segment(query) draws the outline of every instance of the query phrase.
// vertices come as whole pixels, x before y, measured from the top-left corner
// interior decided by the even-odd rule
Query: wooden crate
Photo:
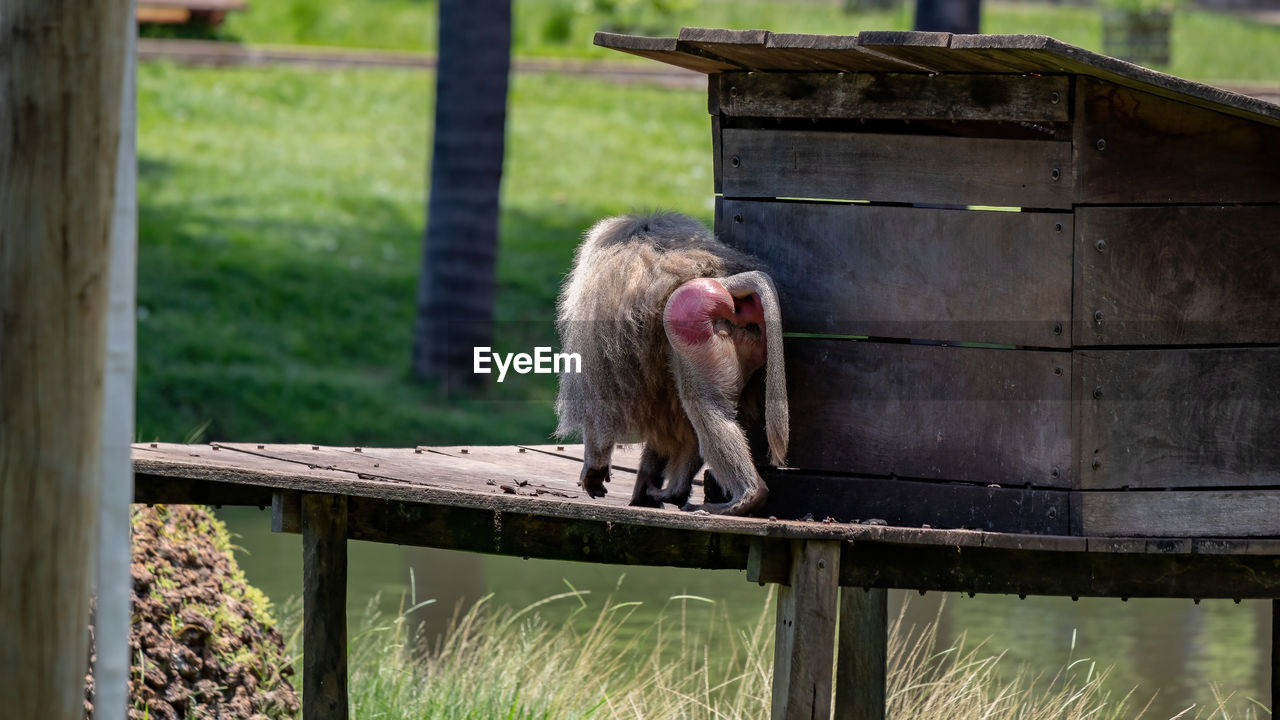
[[[766,261],[781,292],[793,426],[790,469],[769,473],[771,514],[885,520],[891,523],[1092,536],[1280,536],[1280,106],[1164,75],[1040,37],[889,33],[836,37],[687,29],[677,38],[656,39],[600,34],[597,43],[708,73],[714,147],[717,234]]]

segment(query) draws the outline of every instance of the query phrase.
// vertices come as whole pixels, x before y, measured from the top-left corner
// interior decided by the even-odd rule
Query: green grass
[[[384,445],[543,441],[554,426],[552,377],[528,375],[509,379],[478,398],[443,397],[409,378],[409,355],[422,232],[433,76],[408,71],[317,72],[293,69],[194,70],[144,63],[139,72],[139,200],[140,204],[138,434],[141,439],[179,440],[208,422],[204,438]],[[609,85],[542,75],[514,79],[504,192],[495,347],[528,350],[532,338],[551,341],[554,297],[580,234],[595,218],[640,204],[682,209],[709,219],[711,190],[708,125],[702,93]]]
[[[665,14],[651,9],[652,0],[624,0],[616,5],[639,9],[610,12],[598,11],[599,3],[582,0],[514,0],[513,52],[519,56],[562,56],[624,59],[621,54],[592,46],[594,31],[608,29],[656,35],[673,34],[682,26],[770,29],[774,31],[849,34],[865,30],[906,30],[912,26],[911,2],[901,2],[895,11],[845,14],[840,0],[785,2],[778,0],[666,0],[673,9]],[[255,0],[249,13],[232,13],[222,34],[250,43],[307,44],[434,52],[436,39],[437,3],[417,0]],[[1183,8],[1175,17],[1171,73],[1197,79],[1280,81],[1280,29],[1240,17]],[[1094,7],[1054,6],[1038,2],[986,2],[983,9],[983,32],[1045,34],[1088,49],[1101,50],[1100,14]]]
[[[595,601],[581,593],[564,593],[519,610],[497,606],[490,597],[455,615],[451,628],[433,643],[412,640],[413,611],[385,621],[370,610],[363,629],[352,640],[350,687],[353,717],[391,720],[508,718],[513,720],[662,718],[676,720],[763,720],[771,714],[773,599],[767,600],[753,622],[733,626],[727,623],[723,606],[693,597],[671,597],[656,621],[635,632],[629,628],[637,603]],[[1108,688],[1108,672],[1086,659],[1067,657],[1053,677],[1035,676],[1009,666],[1009,662],[980,643],[937,647],[936,624],[921,628],[906,627],[901,614],[889,630],[887,717],[926,720],[1152,720],[1145,699]],[[1177,719],[1245,720],[1267,714],[1251,700],[1218,696],[1215,702],[1179,713]],[[539,613],[567,603],[576,605],[566,622],[549,622]],[[299,632],[292,633],[295,653]]]

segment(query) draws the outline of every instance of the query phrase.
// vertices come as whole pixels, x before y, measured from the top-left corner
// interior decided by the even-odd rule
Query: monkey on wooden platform
[[[658,213],[614,217],[600,221],[587,232],[559,296],[557,324],[564,352],[581,355],[581,373],[562,373],[556,406],[559,436],[582,432],[585,457],[579,482],[591,497],[602,497],[610,477],[611,454],[616,442],[637,437],[645,442],[631,505],[658,507],[664,502],[715,513],[743,515],[761,507],[768,492],[755,467],[741,420],[760,417],[759,392],[743,392],[754,372],[764,369],[764,425],[772,463],[782,465],[787,449],[789,424],[778,301],[774,285],[757,260],[718,241],[700,222],[680,214]],[[704,461],[709,468],[704,506],[688,506],[693,478]]]

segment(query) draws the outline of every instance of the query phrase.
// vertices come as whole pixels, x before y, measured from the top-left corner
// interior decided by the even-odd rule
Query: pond
[[[1136,698],[1156,697],[1146,718],[1169,718],[1193,704],[1212,703],[1214,684],[1223,695],[1235,694],[1237,710],[1248,697],[1269,704],[1271,602],[1218,600],[1135,600],[1028,597],[934,593],[894,592],[890,593],[890,616],[894,618],[905,601],[907,621],[919,626],[937,619],[944,648],[963,634],[970,643],[984,641],[991,654],[1005,652],[1001,666],[1008,677],[1021,670],[1049,678],[1071,661],[1084,658],[1112,671],[1110,686],[1121,695],[1137,687]],[[611,566],[514,558],[351,541],[349,545],[349,627],[358,627],[375,597],[383,615],[393,615],[412,591],[418,600],[431,598],[437,601],[416,612],[416,618],[437,632],[445,628],[455,607],[492,593],[494,602],[518,608],[570,590],[590,592],[593,601],[603,596],[642,603],[630,621],[636,632],[649,626],[681,594],[716,600],[734,626],[752,624],[766,608],[768,590],[746,580],[743,572]],[[278,604],[301,593],[301,537],[269,532],[269,512],[252,508],[223,508],[216,512],[236,536],[237,558],[248,579]],[[539,608],[542,615],[554,623],[566,618],[578,603],[568,599]]]

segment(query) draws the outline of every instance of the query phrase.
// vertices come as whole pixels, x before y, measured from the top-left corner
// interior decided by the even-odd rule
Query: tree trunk
[[[947,32],[958,34],[976,34],[980,32],[980,14],[981,0],[917,0],[914,30],[923,31]]]
[[[435,126],[423,263],[419,283],[413,350],[413,366],[416,376],[442,381],[447,389],[475,384],[479,377],[472,372],[473,348],[491,344],[500,187],[504,152],[505,115],[511,39],[511,0],[441,0]]]
[[[89,596],[94,567],[103,403],[103,381],[110,255],[129,1],[11,0],[0,13],[0,244],[0,546],[0,695],[7,718],[84,718],[83,691],[88,659]]]

